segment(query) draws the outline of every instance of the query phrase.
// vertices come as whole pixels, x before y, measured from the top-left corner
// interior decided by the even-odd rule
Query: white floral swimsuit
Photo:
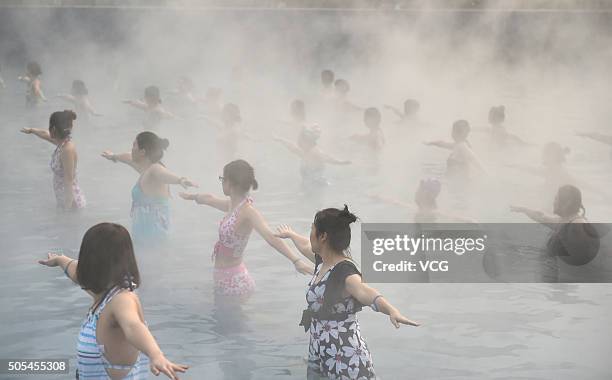
[[[334,304],[331,309],[331,315],[337,317],[327,320],[315,315],[312,318],[309,330],[310,336],[308,363],[309,371],[333,379],[356,379],[363,380],[375,378],[371,356],[365,341],[361,336],[359,323],[356,318],[356,312],[361,309],[357,307],[358,301],[349,296]],[[309,285],[306,297],[309,310],[317,314],[323,305],[325,292],[329,277],[337,264],[328,271],[317,284],[313,284],[319,272],[322,265],[319,264]]]

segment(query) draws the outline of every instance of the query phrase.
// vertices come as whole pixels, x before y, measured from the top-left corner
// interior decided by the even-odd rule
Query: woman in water
[[[47,101],[42,90],[40,77],[42,73],[40,66],[37,62],[29,62],[26,67],[26,74],[23,76],[19,76],[18,80],[25,82],[28,86],[26,93],[26,107],[31,108],[35,107],[42,101]]]
[[[38,137],[53,144],[56,148],[52,155],[50,166],[53,173],[53,186],[58,208],[64,210],[71,210],[85,208],[86,201],[77,182],[77,153],[75,145],[72,141],[71,134],[74,120],[76,120],[76,114],[70,110],[53,112],[50,117],[48,131],[32,128],[23,128],[21,131],[26,134],[33,134]]]
[[[559,187],[553,203],[553,215],[549,215],[544,212],[520,206],[510,206],[511,211],[525,214],[528,218],[552,228],[557,224],[562,223],[583,223],[586,221],[585,216],[585,210],[582,203],[582,196],[580,190],[576,187],[572,185],[566,185]]]
[[[558,142],[549,142],[543,147],[541,157],[541,166],[535,167],[530,165],[514,164],[506,165],[509,167],[514,168],[533,175],[544,178],[544,185],[547,192],[554,191],[564,184],[576,184],[576,181],[566,168],[566,157],[570,152],[569,147],[562,147]]]
[[[290,107],[290,112],[291,120],[288,124],[301,128],[305,127],[306,119],[306,113],[304,100],[296,99],[291,102]]]
[[[407,99],[403,105],[403,110],[399,110],[399,109],[393,106],[389,105],[385,105],[385,107],[394,113],[399,119],[397,122],[399,124],[409,123],[413,123],[417,121],[417,114],[420,108],[419,102],[413,99]]]
[[[567,276],[574,282],[584,282],[597,281],[596,279],[602,269],[607,270],[605,263],[606,258],[600,256],[599,260],[594,261],[600,250],[601,245],[600,238],[609,232],[609,227],[588,222],[585,216],[585,209],[583,205],[581,191],[576,187],[569,184],[559,187],[553,203],[553,215],[549,215],[541,211],[519,206],[510,206],[511,211],[525,214],[529,218],[550,228],[552,231],[546,244],[546,254],[545,258],[549,259],[544,268],[545,273],[551,282],[562,281]],[[609,278],[609,272],[603,276]],[[568,265],[562,264],[559,260]],[[563,269],[560,273],[559,269]]]
[[[402,324],[419,327],[419,323],[406,318],[375,289],[362,282],[361,274],[348,253],[351,237],[350,224],[356,221],[356,216],[350,213],[346,204],[344,209],[328,208],[316,213],[309,238],[299,235],[286,226],[281,226],[276,236],[291,239],[300,252],[315,264],[315,272],[306,292],[307,308],[303,314],[301,324],[310,334],[308,365],[308,377],[315,375],[336,379],[372,379],[376,377],[373,368],[371,356],[365,341],[362,337],[356,315],[363,305],[368,305],[374,310],[388,315],[392,324],[397,328]]]
[[[88,90],[85,84],[82,80],[75,80],[72,82],[71,93],[69,94],[63,94],[61,93],[56,96],[72,103],[75,107],[77,114],[83,116],[85,119],[88,115],[97,116],[102,116],[101,114],[97,113],[91,104],[88,97]]]
[[[223,162],[237,158],[239,148],[238,145],[243,138],[250,140],[254,140],[253,137],[244,131],[241,125],[242,119],[240,109],[236,104],[228,103],[223,106],[220,120],[204,115],[201,116],[214,125],[218,127],[217,141],[217,145],[222,153]]]
[[[381,121],[381,116],[380,112],[377,108],[371,107],[365,110],[363,120],[364,120],[364,124],[369,131],[368,133],[360,134],[355,134],[350,137],[351,140],[364,144],[375,150],[379,150],[385,145],[385,140],[383,132],[380,127]]]
[[[166,358],[146,325],[140,300],[134,290],[140,286],[140,277],[131,239],[127,230],[119,224],[101,223],[92,227],[85,233],[80,249],[78,260],[66,256],[49,253],[46,260],[38,260],[40,264],[50,267],[60,267],[68,278],[83,289],[93,298],[93,302],[79,332],[77,343],[77,371],[76,378],[100,380],[120,379],[129,380],[147,379],[149,369],[156,376],[163,373],[171,379],[178,379],[177,372],[184,373],[189,367],[173,363]]]
[[[324,99],[329,99],[333,98],[334,94],[334,82],[335,76],[334,71],[327,69],[321,71],[321,76],[320,74],[321,82],[321,92]]]
[[[364,109],[356,105],[348,100],[348,94],[350,90],[350,86],[347,80],[341,79],[337,79],[334,83],[334,89],[335,99],[337,110],[342,112],[355,111],[363,111]]]
[[[169,185],[174,184],[180,185],[185,188],[198,186],[186,177],[181,177],[173,173],[165,167],[161,161],[165,150],[169,145],[169,140],[160,138],[152,132],[146,131],[138,134],[135,139],[130,153],[114,154],[109,150],[102,153],[103,157],[114,162],[119,162],[129,165],[140,174],[138,179],[132,190],[132,206],[131,210],[132,224],[132,232],[137,242],[156,242],[167,238],[170,222],[169,200],[170,194]]]
[[[275,137],[274,139],[282,144],[291,152],[297,155],[301,160],[300,173],[302,177],[303,184],[308,185],[330,185],[324,175],[325,164],[342,165],[350,164],[351,162],[347,160],[339,160],[323,152],[318,148],[317,143],[321,133],[320,128],[314,126],[310,128],[303,128],[298,138],[297,144],[291,142],[283,138]]]
[[[150,86],[145,89],[144,96],[144,100],[124,100],[123,102],[141,110],[145,111],[146,115],[143,123],[144,129],[151,129],[157,127],[163,119],[173,119],[177,117],[175,115],[165,110],[161,105],[162,101],[160,95],[160,89],[156,86]]]
[[[441,140],[425,142],[425,145],[435,146],[446,149],[451,150],[451,153],[447,159],[447,167],[446,174],[455,178],[469,178],[472,172],[472,168],[476,168],[481,174],[486,174],[486,171],[473,151],[470,144],[467,139],[470,132],[470,126],[468,122],[464,120],[459,120],[454,122],[452,129],[452,135],[453,142],[439,141]]]
[[[516,135],[509,133],[504,125],[505,117],[505,106],[501,105],[496,107],[491,107],[489,111],[488,118],[491,128],[491,136],[494,143],[499,146],[516,145],[527,145],[527,143]]]
[[[414,223],[443,223],[448,222],[471,223],[476,223],[471,219],[441,211],[438,207],[437,200],[441,190],[441,183],[436,179],[427,179],[420,181],[419,185],[414,195],[414,203],[408,203],[395,199],[385,197],[378,195],[370,195],[371,198],[409,209],[414,212]]]
[[[291,251],[283,241],[275,236],[263,217],[253,205],[253,201],[249,194],[251,189],[256,190],[258,186],[252,166],[244,160],[235,160],[224,166],[223,176],[219,178],[222,184],[223,194],[228,198],[222,198],[209,194],[196,194],[180,193],[183,199],[210,206],[226,213],[219,225],[219,239],[214,248],[212,256],[215,265],[213,278],[215,295],[220,296],[246,298],[253,292],[255,285],[243,261],[244,251],[248,242],[250,234],[253,229],[265,239],[267,243],[292,262],[296,269],[301,273],[312,273],[312,266],[302,260],[300,256]]]

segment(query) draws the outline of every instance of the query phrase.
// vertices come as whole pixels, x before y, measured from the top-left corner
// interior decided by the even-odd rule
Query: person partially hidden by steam
[[[26,93],[26,107],[29,109],[33,108],[39,105],[41,101],[48,101],[42,90],[40,76],[42,75],[42,71],[40,65],[36,62],[33,61],[28,63],[26,67],[26,74],[18,77],[18,81],[19,80],[26,83],[28,87]]]
[[[150,86],[145,89],[143,100],[125,100],[122,102],[144,111],[146,116],[142,123],[145,130],[154,129],[165,119],[176,119],[177,116],[161,107],[162,101],[160,95],[160,89],[156,86]]]
[[[401,110],[391,105],[384,105],[384,108],[389,110],[395,114],[399,119],[395,122],[398,124],[408,124],[415,123],[417,120],[418,112],[420,108],[420,105],[418,101],[413,99],[406,99],[403,104],[403,109]]]
[[[86,85],[85,85],[84,81],[76,79],[72,83],[71,90],[69,94],[62,93],[58,93],[57,97],[72,103],[76,110],[76,112],[79,117],[83,116],[86,121],[89,115],[94,116],[103,116],[96,111],[90,102],[88,96],[89,92]]]
[[[504,124],[506,116],[504,104],[499,106],[494,106],[489,109],[488,120],[491,127],[490,131],[492,142],[498,146],[506,146],[513,145],[524,146],[529,144],[517,136],[508,132]]]
[[[369,198],[380,201],[406,209],[413,213],[413,223],[475,223],[475,220],[463,216],[457,215],[445,210],[438,209],[438,197],[441,191],[442,185],[438,179],[428,178],[420,181],[418,186],[414,194],[414,199],[412,203],[374,193],[366,194]]]
[[[582,195],[580,190],[571,184],[559,187],[553,203],[553,215],[549,215],[544,212],[520,206],[510,206],[511,211],[525,214],[531,219],[546,226],[552,230],[546,245],[546,254],[551,257],[556,257],[571,266],[580,266],[585,265],[593,261],[600,251],[601,238],[609,232],[608,225],[590,223],[585,216],[586,212],[582,202]]]
[[[315,188],[319,186],[327,186],[329,183],[324,174],[325,164],[340,165],[346,165],[351,164],[351,161],[338,159],[320,150],[318,146],[318,141],[321,134],[320,128],[316,125],[303,128],[297,140],[297,144],[286,139],[274,136],[274,140],[282,144],[292,153],[296,155],[301,159],[300,172],[302,179],[302,184],[308,188]]]
[[[475,168],[481,174],[487,175],[486,171],[469,143],[468,138],[471,129],[469,123],[465,120],[458,120],[453,123],[451,135],[453,142],[448,142],[440,140],[430,141],[423,142],[425,145],[434,146],[450,150],[451,152],[447,159],[446,175],[452,178],[463,179],[467,179],[471,178]]]

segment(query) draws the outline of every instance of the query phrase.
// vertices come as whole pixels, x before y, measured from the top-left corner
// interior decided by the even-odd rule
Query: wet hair
[[[420,206],[424,206],[427,205],[436,207],[437,203],[436,201],[439,194],[441,190],[441,183],[436,179],[426,179],[420,181],[419,185],[415,194],[415,203]]]
[[[162,103],[160,95],[160,91],[158,87],[156,86],[149,86],[145,88],[144,95],[145,99],[151,99],[159,103]]]
[[[501,105],[496,107],[495,106],[490,108],[489,112],[488,117],[489,122],[493,124],[497,123],[501,123],[504,122],[505,118],[505,106]]]
[[[327,86],[332,85],[334,81],[334,76],[335,78],[334,72],[328,69],[321,71],[321,83]]]
[[[84,289],[99,294],[110,289],[115,286],[132,289],[140,286],[140,278],[133,247],[132,240],[128,231],[122,225],[111,223],[100,223],[90,228],[84,235],[80,249],[76,271],[78,284]]]
[[[554,213],[562,217],[568,217],[576,214],[581,210],[584,217],[586,211],[582,203],[582,198],[581,191],[576,187],[572,185],[564,185],[559,188],[557,194],[557,205],[555,206]]]
[[[337,252],[341,252],[346,255],[349,255],[348,250],[351,239],[351,232],[350,225],[357,220],[356,216],[348,210],[348,206],[345,204],[343,209],[329,208],[318,211],[315,215],[313,223],[316,229],[317,238],[321,236],[325,233],[327,234],[327,240],[330,247]]]
[[[296,117],[302,121],[306,120],[305,119],[305,105],[303,101],[299,99],[293,100],[290,106],[291,114]]]
[[[562,147],[559,143],[555,142],[549,142],[544,146],[543,151],[543,155],[546,159],[547,162],[551,163],[555,163],[557,164],[566,162],[566,156],[570,153],[570,149],[567,147]]]
[[[32,61],[30,63],[29,61],[26,67],[27,73],[32,75],[36,77],[41,75],[42,73],[42,71],[40,65],[39,66],[38,62]]]
[[[419,110],[420,106],[419,102],[413,99],[406,99],[404,103],[404,112],[407,116],[414,115]]]
[[[452,130],[452,135],[455,140],[460,141],[466,141],[469,134],[471,128],[470,127],[469,123],[465,120],[458,120],[453,123]]]
[[[343,93],[348,93],[350,90],[350,86],[348,82],[346,80],[342,79],[338,79],[334,82],[334,86],[336,90],[337,91]]]
[[[75,112],[71,110],[66,110],[62,111],[57,111],[52,113],[49,120],[49,132],[52,137],[62,139],[62,140],[69,136],[70,136],[73,126],[73,121],[76,120],[77,116]]]
[[[365,125],[369,128],[377,128],[380,126],[381,120],[382,117],[380,112],[377,108],[373,107],[369,107],[371,108],[367,108],[364,112],[364,121]]]
[[[145,151],[145,155],[151,162],[156,163],[160,162],[163,157],[164,150],[168,148],[169,144],[169,140],[165,138],[158,137],[155,133],[149,131],[145,131],[138,134],[136,138],[136,141],[139,148]]]
[[[258,187],[258,183],[254,174],[254,169],[246,160],[238,159],[226,164],[223,169],[223,178],[245,193],[252,189],[257,191]]]
[[[223,120],[230,123],[240,123],[242,120],[240,110],[238,106],[236,104],[232,103],[228,103],[223,106],[222,112]]]
[[[83,96],[88,95],[88,90],[85,84],[82,80],[74,80],[72,83],[71,94],[75,96]]]

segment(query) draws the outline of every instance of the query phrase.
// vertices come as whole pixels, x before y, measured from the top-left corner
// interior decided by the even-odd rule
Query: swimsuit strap
[[[246,196],[238,205],[232,212],[233,213],[235,213],[239,211],[245,203],[247,203],[251,204],[253,201],[251,197],[250,196]]]
[[[116,286],[113,286],[113,287],[106,291],[106,292],[101,301],[93,307],[91,311],[90,311],[94,316],[99,317],[100,314],[104,308],[112,299],[115,295],[122,291],[122,289]]]

